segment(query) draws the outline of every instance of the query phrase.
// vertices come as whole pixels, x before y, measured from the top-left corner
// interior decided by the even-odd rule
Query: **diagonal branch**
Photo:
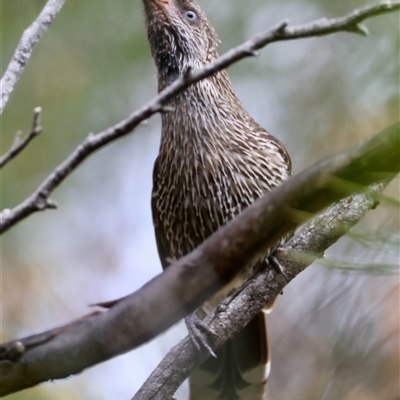
[[[340,190],[336,184],[338,178],[353,183],[358,192],[375,182],[391,180],[400,170],[400,124],[396,124],[357,147],[320,161],[291,178],[256,202],[236,218],[219,230],[190,254],[184,257],[137,291],[118,302],[108,311],[94,313],[65,326],[37,335],[7,343],[0,347],[0,371],[2,378],[0,396],[11,393],[51,379],[57,379],[78,373],[91,366],[133,349],[156,336],[194,310],[235,276],[240,269],[265,252],[277,239],[293,229],[330,204],[347,196],[349,192]],[[314,221],[314,228],[303,232],[303,237],[296,236],[290,243],[303,256],[305,249],[300,246],[305,239],[314,253],[321,253],[325,248],[313,233],[313,229],[325,229],[327,238],[331,233],[330,225],[335,221],[334,214],[328,226],[323,219]],[[271,270],[262,277],[263,296],[260,305],[272,301],[287,283],[285,279]],[[309,258],[289,264],[281,257],[286,267],[285,273],[291,279],[313,260]],[[243,319],[237,323],[243,327],[248,308],[241,311]],[[226,318],[229,312],[216,316]],[[348,207],[346,200],[341,206]],[[225,325],[221,323],[222,333]]]
[[[384,1],[355,10],[343,17],[330,19],[322,19],[298,26],[289,26],[289,21],[284,21],[268,31],[258,34],[248,41],[230,50],[222,56],[202,69],[189,71],[179,78],[157,96],[125,119],[97,134],[90,134],[44,181],[35,192],[18,205],[12,209],[5,209],[0,215],[0,233],[4,232],[17,223],[35,212],[44,210],[48,208],[54,208],[54,202],[49,199],[51,193],[84,161],[96,151],[113,141],[128,134],[142,122],[154,114],[160,112],[167,111],[166,106],[168,101],[191,85],[223,69],[244,58],[255,55],[256,51],[270,43],[302,38],[319,36],[344,31],[359,33],[362,29],[356,27],[365,19],[400,9],[400,0],[394,1]]]
[[[33,51],[34,47],[39,41],[61,9],[66,0],[48,0],[45,6],[37,18],[24,32],[9,64],[0,82],[0,115],[2,114],[6,104],[28,61]]]
[[[313,220],[299,231],[282,249],[275,253],[287,276],[291,280],[315,260],[322,257],[325,250],[332,245],[347,232],[372,208],[376,205],[377,195],[385,188],[386,184],[381,183],[375,185],[366,193],[352,196],[341,201]],[[240,330],[268,303],[279,293],[278,289],[284,286],[285,280],[273,270],[263,270],[253,278],[233,300],[225,303],[223,307],[219,306],[215,312],[206,319],[210,327],[217,335],[212,337],[214,350],[219,347]],[[131,400],[161,400],[171,398],[178,388],[190,374],[191,370],[197,366],[209,356],[209,351],[199,352],[192,344],[190,339],[187,337],[171,349]]]
[[[17,156],[32,140],[42,132],[42,127],[39,125],[41,112],[43,110],[39,107],[34,108],[34,113],[32,125],[30,133],[24,138],[22,138],[22,132],[18,131],[15,136],[13,143],[11,147],[4,155],[0,157],[0,169],[4,167],[7,163]]]

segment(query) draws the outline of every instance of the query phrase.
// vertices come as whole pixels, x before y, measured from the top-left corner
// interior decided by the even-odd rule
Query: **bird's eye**
[[[197,14],[192,10],[187,10],[185,13],[186,18],[191,22],[192,22],[196,21],[198,17],[197,18]]]

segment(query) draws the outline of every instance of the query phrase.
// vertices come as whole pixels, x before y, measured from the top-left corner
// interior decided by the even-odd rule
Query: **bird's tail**
[[[190,400],[266,400],[266,383],[269,370],[269,352],[267,340],[266,315],[262,312],[255,316],[252,320],[244,329],[229,340],[216,352],[217,358],[209,358],[191,373],[189,380],[190,384]]]

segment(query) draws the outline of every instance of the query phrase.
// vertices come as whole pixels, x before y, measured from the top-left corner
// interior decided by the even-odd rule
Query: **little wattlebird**
[[[159,154],[155,163],[153,175],[152,210],[158,251],[163,268],[167,268],[171,260],[177,260],[193,250],[221,226],[234,217],[258,198],[278,185],[290,175],[291,165],[289,156],[284,146],[251,118],[237,97],[226,72],[222,71],[193,85],[168,103],[168,112],[162,114],[162,133]],[[191,68],[200,68],[217,58],[218,36],[197,4],[191,0],[143,0],[148,38],[157,70],[159,92]],[[210,358],[191,373],[190,382],[191,400],[234,400],[238,399],[255,400],[264,399],[269,360],[264,313],[260,313],[238,334],[217,351],[216,358]],[[206,313],[235,290],[267,262],[273,247],[260,261],[248,267],[201,307]],[[185,320],[195,346],[204,346],[212,352],[207,343],[207,330],[198,317],[193,315]]]

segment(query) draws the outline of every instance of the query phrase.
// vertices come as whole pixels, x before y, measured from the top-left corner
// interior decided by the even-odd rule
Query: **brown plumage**
[[[153,178],[152,208],[157,244],[162,265],[165,269],[171,260],[179,258],[190,252],[220,227],[290,175],[290,159],[284,146],[251,118],[235,94],[226,72],[222,71],[193,85],[170,102],[172,111],[162,114],[162,133],[159,154],[155,163]],[[151,52],[157,66],[159,91],[165,88],[188,68],[200,68],[217,57],[218,37],[197,4],[190,0],[144,0],[146,23]],[[238,335],[224,345],[217,353],[217,359],[210,359],[192,373],[190,380],[192,400],[207,399],[233,400],[237,399],[258,400],[263,399],[268,356],[264,315],[261,313]],[[248,267],[228,285],[203,306],[207,313],[235,289],[242,285],[267,258],[267,253],[264,259]]]

